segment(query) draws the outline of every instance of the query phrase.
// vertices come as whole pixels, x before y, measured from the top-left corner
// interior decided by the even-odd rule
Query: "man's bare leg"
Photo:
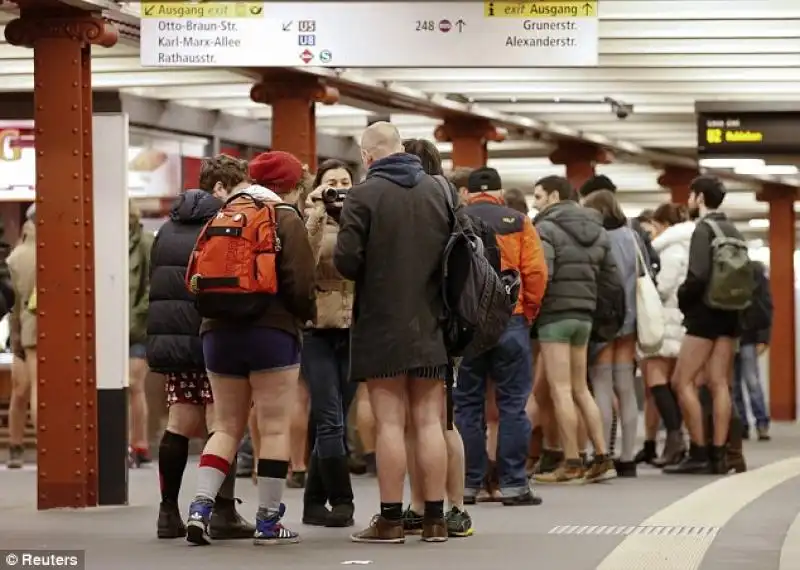
[[[714,345],[713,341],[689,335],[685,335],[671,380],[673,389],[678,399],[684,421],[690,436],[691,443],[689,453],[683,461],[675,465],[669,465],[664,468],[664,473],[679,474],[706,473],[709,469],[707,445],[702,408],[698,397],[696,379],[703,370],[711,355]]]

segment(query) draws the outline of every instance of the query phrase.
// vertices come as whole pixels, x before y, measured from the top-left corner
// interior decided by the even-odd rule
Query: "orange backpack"
[[[240,193],[230,198],[216,215],[204,227],[197,240],[186,271],[185,282],[189,291],[195,295],[197,309],[202,317],[229,320],[254,320],[262,315],[271,299],[278,291],[277,259],[281,246],[277,233],[276,204],[260,200],[247,193]]]

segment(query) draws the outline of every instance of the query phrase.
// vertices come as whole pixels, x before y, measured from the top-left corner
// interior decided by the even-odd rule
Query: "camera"
[[[330,187],[323,190],[322,194],[322,198],[323,202],[327,205],[331,205],[338,202],[343,202],[347,195],[347,190],[333,188]]]

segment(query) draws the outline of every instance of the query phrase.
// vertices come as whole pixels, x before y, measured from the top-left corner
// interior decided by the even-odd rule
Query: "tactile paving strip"
[[[553,535],[624,536],[638,535],[642,536],[681,537],[694,537],[701,539],[713,540],[719,531],[719,527],[680,525],[639,525],[635,526],[613,525],[563,525],[554,527],[547,533]]]

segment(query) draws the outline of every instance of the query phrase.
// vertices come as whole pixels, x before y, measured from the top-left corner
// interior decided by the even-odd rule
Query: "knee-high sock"
[[[183,476],[188,459],[189,441],[187,437],[169,431],[165,431],[160,442],[159,449],[158,465],[162,502],[177,504]]]
[[[680,430],[681,426],[681,419],[678,404],[674,394],[667,384],[651,387],[651,394],[653,395],[654,401],[667,431],[670,432]]]
[[[635,390],[634,364],[614,364],[613,369],[614,388],[619,402],[619,412],[622,434],[622,447],[620,455],[621,461],[628,462],[633,461],[635,452],[638,418],[638,405]]]
[[[591,368],[590,375],[594,397],[602,417],[604,429],[604,434],[608,448],[611,449],[613,444],[611,440],[613,416],[614,385],[613,380],[613,366],[610,364],[596,364]]]

